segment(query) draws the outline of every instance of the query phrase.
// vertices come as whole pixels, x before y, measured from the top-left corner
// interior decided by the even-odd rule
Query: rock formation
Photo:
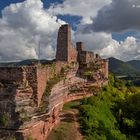
[[[59,121],[59,113],[62,109],[63,105],[67,102],[92,96],[96,94],[96,90],[90,90],[94,88],[96,89],[106,84],[108,80],[108,61],[100,58],[100,56],[84,50],[84,46],[82,42],[76,43],[76,49],[74,46],[71,39],[71,27],[68,25],[62,25],[60,28],[58,33],[57,44],[56,61],[51,64],[45,65],[38,65],[15,67],[0,67],[0,138],[5,140],[9,140],[12,138],[18,140],[29,140],[27,139],[45,140],[48,134],[51,130]]]

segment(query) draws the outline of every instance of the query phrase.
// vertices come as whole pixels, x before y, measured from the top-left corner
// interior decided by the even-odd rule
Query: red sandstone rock
[[[7,122],[0,124],[0,138],[4,138],[8,139],[14,136],[18,140],[26,140],[30,137],[34,138],[38,140],[45,140],[48,134],[51,130],[59,121],[59,113],[65,103],[71,101],[88,97],[92,96],[94,95],[87,90],[91,86],[98,86],[100,87],[107,83],[108,73],[108,61],[102,59],[98,56],[94,57],[94,54],[91,52],[84,51],[82,42],[77,43],[77,51],[74,47],[71,40],[71,29],[69,25],[62,25],[59,30],[58,35],[57,42],[56,63],[45,66],[39,65],[34,66],[18,67],[0,67],[0,82],[4,85],[0,89],[0,117],[6,117]],[[53,87],[49,96],[43,96],[46,88],[46,83],[55,75],[59,74],[62,68],[66,68],[67,64],[70,67],[72,67],[67,74],[64,80],[61,81],[54,86]],[[76,76],[77,70],[83,73],[90,62],[94,62],[100,66],[100,70],[97,71],[93,70],[95,74],[95,81],[88,81],[82,78]],[[47,102],[45,110],[41,111],[41,107],[44,102],[43,101]],[[79,63],[79,70],[78,68],[78,64],[74,65],[71,65],[71,62]]]

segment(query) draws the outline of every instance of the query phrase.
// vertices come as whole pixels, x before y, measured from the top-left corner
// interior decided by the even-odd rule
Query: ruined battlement
[[[94,55],[94,53],[89,51],[86,51],[86,47],[84,47],[84,43],[82,42],[77,42],[76,44],[76,48],[73,44],[71,37],[71,28],[70,26],[66,24],[67,25],[62,25],[60,28],[58,32],[57,43],[56,59],[57,61],[61,61],[69,63],[74,62],[83,63],[87,63],[92,62],[96,59],[101,59],[101,58],[98,54]]]
[[[32,135],[34,139],[41,140],[45,140],[48,134],[55,125],[59,120],[59,113],[62,108],[64,103],[75,100],[80,99],[94,95],[88,91],[88,86],[86,88],[85,79],[78,74],[79,72],[83,74],[89,69],[90,63],[95,64],[91,67],[96,66],[96,68],[90,70],[93,74],[91,79],[95,79],[87,84],[89,86],[91,82],[95,86],[101,87],[107,83],[108,75],[108,61],[103,59],[98,55],[95,56],[93,52],[86,51],[83,42],[76,42],[76,48],[73,44],[71,37],[71,27],[67,24],[61,26],[58,32],[57,42],[56,61],[50,64],[46,65],[42,65],[40,64],[32,66],[10,67],[0,67],[0,121],[0,138],[5,138],[8,140],[13,136],[18,140],[27,140]],[[46,95],[46,90],[47,85],[52,86],[49,90],[49,94]],[[53,85],[57,80],[58,76],[60,80],[57,84]],[[63,72],[63,77],[61,77],[60,72]],[[5,119],[7,121],[1,121]],[[77,85],[76,90],[74,89]],[[57,79],[52,79],[55,77]]]
[[[0,81],[14,81],[14,80],[18,82],[22,82],[25,77],[24,78],[25,74],[24,76],[22,67],[0,67]]]
[[[83,42],[77,42],[76,44],[76,48],[78,52],[79,52],[83,51],[84,47],[84,46]]]
[[[68,62],[68,63],[74,61],[76,61],[76,50],[73,46],[72,44],[71,33],[71,28],[70,26],[66,24],[67,25],[62,25],[59,30],[58,33],[57,42],[57,46],[56,59],[57,61],[61,61]]]
[[[37,106],[39,106],[41,101],[42,96],[45,90],[46,84],[46,82],[54,76],[54,75],[59,73],[61,69],[65,64],[66,63],[59,62],[55,62],[57,63],[53,63],[46,66],[37,65],[35,66],[30,66],[12,67],[0,67],[0,80],[1,84],[9,83],[14,85],[15,84],[19,86],[19,87],[23,87],[23,86],[28,84],[33,90],[34,97],[34,101]]]

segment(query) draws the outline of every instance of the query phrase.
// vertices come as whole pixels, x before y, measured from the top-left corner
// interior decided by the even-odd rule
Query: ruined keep
[[[76,62],[77,57],[77,53],[75,48],[73,46],[71,38],[71,28],[70,26],[66,24],[66,25],[61,26],[58,32],[57,44],[56,59],[58,61],[64,61],[69,63],[72,62]]]
[[[0,67],[0,139],[7,140],[11,138],[18,140],[27,140],[30,138],[38,140],[45,140],[51,130],[59,121],[59,113],[62,109],[63,105],[67,102],[92,96],[95,94],[88,90],[90,86],[95,86],[100,87],[107,84],[108,80],[108,60],[102,59],[99,55],[95,55],[91,52],[84,50],[84,46],[82,42],[77,42],[75,47],[72,42],[71,35],[71,27],[68,25],[62,25],[58,31],[57,46],[56,57],[56,61],[50,64],[46,65],[34,65],[26,66]],[[82,76],[89,67],[91,74],[93,71],[92,77],[90,82],[86,81]]]

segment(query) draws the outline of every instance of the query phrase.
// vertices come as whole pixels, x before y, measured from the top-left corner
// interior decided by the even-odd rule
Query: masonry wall
[[[69,62],[76,61],[77,54],[76,50],[73,45],[72,43],[71,34],[71,27],[68,25],[62,25],[59,30],[57,40],[57,45],[56,60],[58,61],[62,61]]]
[[[1,83],[3,81],[7,83],[8,82],[12,83],[13,84],[19,84],[17,85],[22,86],[26,84],[27,84],[32,88],[33,92],[33,97],[32,97],[36,105],[39,106],[41,102],[42,96],[45,90],[47,81],[51,78],[56,74],[58,74],[61,70],[61,68],[67,64],[64,63],[59,61],[55,63],[45,66],[39,65],[35,66],[17,67],[0,67],[0,79]]]
[[[29,104],[33,101],[32,99],[33,91],[30,85],[34,82],[30,82],[32,81],[27,82],[28,75],[26,74],[28,73],[32,74],[31,77],[33,77],[35,76],[35,72],[33,72],[34,67],[0,67],[0,80],[1,84],[0,91],[0,117],[2,118],[4,117],[8,119],[7,123],[1,122],[0,124],[0,128],[13,129],[18,129],[22,124],[21,120],[20,119],[20,114],[17,112],[22,112],[23,114],[23,111],[20,111],[24,108],[28,113],[28,108],[31,112]],[[33,79],[35,79],[34,77]],[[29,82],[29,86],[28,84]],[[1,138],[1,134],[0,136]]]
[[[94,60],[94,54],[91,52],[86,52],[86,61],[85,59],[86,63],[93,62]]]
[[[10,67],[12,68],[6,67],[0,67],[0,80],[1,82],[4,81],[7,83],[9,82],[13,84],[19,84],[17,85],[21,87],[24,86],[26,84],[27,84],[32,88],[33,92],[33,97],[32,97],[36,105],[39,105],[40,103],[41,97],[44,91],[46,86],[47,74],[49,75],[51,74],[49,70],[48,73],[46,68],[42,68],[37,66],[28,66],[26,67]]]
[[[8,81],[12,82],[15,81],[21,83],[22,83],[25,78],[25,73],[23,73],[23,68],[21,67],[0,67],[0,81],[4,81],[8,82]]]
[[[77,52],[78,50],[77,61],[80,63],[86,63],[93,62],[95,58],[94,59],[94,54],[91,52],[85,51],[83,50],[84,46],[85,45],[81,42],[77,42],[76,44]]]
[[[70,46],[68,53],[69,52],[68,58],[68,62],[77,62],[77,55],[78,53],[75,48],[73,44],[71,44],[71,48]]]
[[[36,80],[37,88],[37,93],[36,91],[37,96],[38,106],[40,105],[42,97],[46,88],[47,81],[49,81],[52,77],[53,79],[54,75],[59,74],[61,70],[61,68],[65,66],[66,64],[67,63],[59,62],[59,61],[57,62],[52,64],[44,67],[40,66],[38,66],[37,71],[37,80],[36,78],[37,82]]]
[[[3,85],[3,87],[0,87],[0,117],[4,117],[4,116],[8,117],[8,124],[1,124],[0,122],[0,128],[5,129],[17,129],[22,126],[23,123],[21,117],[22,115],[25,119],[31,116],[35,113],[37,108],[40,106],[43,95],[46,88],[46,83],[56,74],[60,73],[62,66],[63,68],[66,64],[61,62],[57,62],[46,66],[39,65],[35,66],[19,67],[11,67],[13,68],[5,67],[6,68],[2,67],[0,69],[0,73],[4,75],[0,75],[0,81]],[[6,78],[5,75],[9,75]],[[0,137],[2,137],[1,133]]]
[[[46,88],[46,83],[55,75],[60,73],[62,67],[65,67],[68,63],[75,62],[78,60],[79,64],[82,63],[87,64],[95,59],[99,61],[97,62],[102,62],[102,67],[101,72],[103,73],[100,77],[102,78],[100,85],[102,85],[105,79],[108,78],[108,61],[101,59],[98,56],[94,58],[93,52],[83,51],[83,42],[77,43],[77,51],[71,41],[71,27],[68,25],[62,25],[59,30],[58,35],[57,42],[56,63],[53,63],[46,66],[40,65],[33,66],[17,67],[0,67],[0,82],[8,83],[8,87],[0,88],[0,116],[7,114],[7,116],[10,116],[9,121],[10,122],[6,127],[0,126],[0,137],[2,137],[2,134],[6,135],[16,133],[16,129],[20,131],[17,132],[20,133],[19,140],[26,140],[30,134],[34,134],[34,138],[38,138],[40,140],[44,140],[48,134],[48,133],[57,122],[58,120],[58,116],[59,112],[62,108],[64,103],[75,100],[80,99],[87,97],[92,96],[92,94],[80,93],[75,93],[69,94],[69,89],[60,88],[61,92],[57,89],[54,93],[49,96],[49,106],[50,111],[48,115],[45,111],[44,114],[36,114],[40,106],[43,95]],[[20,115],[24,113],[25,120],[29,117],[33,118],[29,125],[28,124],[24,126],[24,122],[20,121],[21,117]],[[105,73],[106,78],[103,77]],[[81,65],[81,67],[83,66],[85,65]],[[78,52],[78,57],[77,55]],[[57,90],[57,95],[56,93]]]
[[[57,49],[56,56],[56,60],[61,61],[68,61],[68,48],[70,45],[71,40],[71,36],[69,35],[70,33],[70,27],[67,25],[63,26],[61,26],[58,32],[57,43]]]
[[[109,71],[108,60],[104,59],[103,62],[104,60],[104,73],[106,78],[108,79],[109,73]]]

